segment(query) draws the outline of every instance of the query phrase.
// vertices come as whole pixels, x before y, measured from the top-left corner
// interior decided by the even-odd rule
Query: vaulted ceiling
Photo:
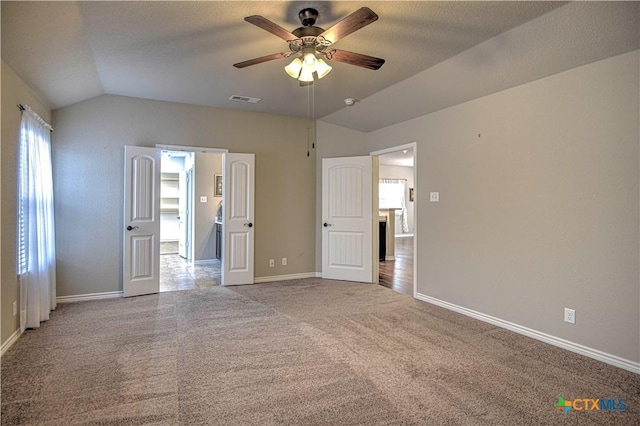
[[[55,110],[102,94],[111,94],[250,111],[314,118],[362,131],[370,131],[580,65],[638,48],[638,3],[586,2],[453,2],[409,1],[329,2],[239,1],[159,2],[155,1],[2,2],[2,59]],[[243,20],[248,15],[261,15],[290,31],[300,26],[297,12],[306,7],[314,7],[321,13],[316,25],[326,29],[364,5],[378,13],[379,20],[337,42],[335,47],[386,59],[384,66],[375,71],[332,61],[333,71],[311,87],[302,87],[282,70],[291,60],[280,59],[241,69],[233,68],[234,63],[264,55],[288,51],[287,42]],[[256,105],[229,101],[231,95],[262,98]],[[355,106],[346,107],[344,98],[355,98]]]

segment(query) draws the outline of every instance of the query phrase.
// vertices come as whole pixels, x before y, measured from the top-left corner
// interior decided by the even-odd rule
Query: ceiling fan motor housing
[[[299,12],[299,18],[303,26],[313,26],[315,23],[317,19],[319,14],[317,10],[313,8],[305,8]]]

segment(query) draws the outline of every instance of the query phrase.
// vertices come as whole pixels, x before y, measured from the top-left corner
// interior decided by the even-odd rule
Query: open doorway
[[[216,153],[162,150],[161,170],[160,281],[160,292],[211,288],[221,284],[221,221],[219,217],[222,203],[222,193],[216,185],[221,185],[222,167],[222,155]]]
[[[414,268],[415,226],[415,147],[409,145],[385,151],[379,154],[379,231],[380,242],[379,257],[379,284],[404,294],[414,296]]]

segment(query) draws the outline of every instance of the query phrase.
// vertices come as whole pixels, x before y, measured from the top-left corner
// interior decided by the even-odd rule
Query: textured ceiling
[[[638,47],[638,2],[568,4],[560,2],[452,2],[404,1],[334,2],[211,1],[189,2],[2,2],[2,59],[56,109],[105,93],[250,111],[314,118],[362,131],[370,131],[505,88]],[[289,60],[280,59],[239,70],[231,64],[267,54],[288,51],[287,43],[242,19],[256,13],[291,31],[300,25],[297,12],[308,5],[320,10],[317,25],[326,29],[360,7],[368,6],[380,16],[379,20],[335,43],[337,48],[384,58],[387,62],[377,72],[332,61],[333,72],[309,88],[302,88],[282,70]],[[256,105],[228,101],[231,94],[262,98]],[[345,107],[343,99],[350,97],[358,100],[353,107]],[[309,99],[314,98],[313,108],[309,108]]]

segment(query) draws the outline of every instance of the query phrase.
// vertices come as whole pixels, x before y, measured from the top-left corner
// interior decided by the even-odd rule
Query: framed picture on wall
[[[215,187],[214,196],[219,197],[223,196],[222,195],[222,191],[223,185],[222,175],[218,174],[214,174],[214,179]]]

